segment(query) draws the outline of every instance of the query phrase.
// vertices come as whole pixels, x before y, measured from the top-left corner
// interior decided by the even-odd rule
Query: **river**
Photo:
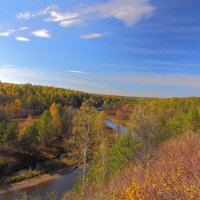
[[[44,199],[48,200],[47,195],[48,194],[54,192],[56,193],[57,197],[58,200],[60,200],[63,194],[67,191],[71,189],[76,182],[79,172],[79,170],[77,169],[71,173],[64,175],[54,180],[53,180],[36,185],[37,186],[32,186],[28,188],[19,189],[15,191],[6,193],[1,195],[0,196],[0,200],[11,200],[15,199],[20,196],[24,192],[31,196],[38,196]]]
[[[107,120],[105,122],[107,126],[114,130],[116,129],[116,123],[109,119],[105,119]],[[121,134],[121,135],[125,133],[126,129],[123,125],[120,124],[118,128],[119,134]]]
[[[62,196],[65,192],[70,190],[74,185],[75,184],[79,173],[79,169],[76,169],[76,170],[68,174],[58,177],[57,179],[42,183],[37,185],[22,189],[18,189],[12,192],[10,191],[4,194],[0,194],[0,200],[13,200],[19,197],[22,193],[26,193],[31,196],[35,196],[36,195],[40,197],[45,200],[48,200],[48,198],[46,197],[48,193],[52,193],[53,192],[57,193],[57,200],[60,200]],[[115,129],[116,125],[112,120],[108,119],[105,122],[109,128],[110,127],[111,129]],[[123,125],[119,125],[119,133],[121,134],[125,133],[126,130],[124,126]]]

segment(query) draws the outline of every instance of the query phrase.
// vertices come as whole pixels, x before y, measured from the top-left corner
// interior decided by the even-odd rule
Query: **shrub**
[[[124,180],[123,186],[125,183],[125,187],[119,191],[119,199],[126,200],[135,200],[162,199],[167,200],[180,199],[184,200],[195,199],[200,199],[200,186],[199,182],[200,178],[200,140],[199,136],[190,134],[189,136],[182,138],[178,141],[172,141],[168,143],[161,148],[158,153],[151,162],[144,167],[138,166],[135,169],[131,168],[128,170],[132,170],[131,175],[128,180]],[[126,173],[131,173],[129,172],[123,172]],[[126,185],[127,181],[129,183]]]

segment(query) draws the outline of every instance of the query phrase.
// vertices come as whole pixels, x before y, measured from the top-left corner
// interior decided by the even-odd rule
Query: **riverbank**
[[[67,168],[60,169],[56,171],[49,174],[45,174],[38,176],[34,178],[29,179],[19,182],[8,185],[1,188],[0,189],[0,195],[2,195],[10,192],[14,192],[14,191],[23,189],[31,187],[47,182],[52,181],[64,175],[71,173],[75,170],[75,167],[65,167]]]

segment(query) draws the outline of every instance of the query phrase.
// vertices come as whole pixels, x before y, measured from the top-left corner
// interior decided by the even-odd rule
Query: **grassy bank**
[[[16,177],[9,178],[9,179],[11,182],[13,181],[20,180],[20,182],[19,182],[11,183],[0,188],[0,194],[5,194],[9,192],[14,192],[14,191],[22,189],[31,187],[47,182],[54,180],[62,176],[72,172],[76,168],[72,167],[66,167],[68,168],[57,169],[56,171],[46,174],[42,174],[38,171],[34,171],[27,173],[21,174],[20,176]],[[22,180],[22,177],[23,178],[25,179]],[[21,177],[21,180],[20,179]]]
[[[15,175],[8,176],[4,176],[4,177],[0,179],[0,189],[8,186],[11,184],[16,183],[33,178],[38,177],[42,175],[48,175],[49,173],[53,174],[57,172],[60,169],[69,169],[70,172],[73,168],[74,168],[75,164],[74,162],[68,159],[64,158],[60,160],[55,160],[51,161],[43,168],[39,170],[37,170],[25,171],[19,174]]]

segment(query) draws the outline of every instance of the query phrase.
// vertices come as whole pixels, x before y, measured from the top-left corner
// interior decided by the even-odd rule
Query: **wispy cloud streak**
[[[103,37],[109,34],[107,33],[92,33],[88,34],[85,34],[80,36],[80,38],[85,39],[95,39]]]
[[[86,74],[86,72],[77,70],[71,70],[66,72],[72,73],[79,74]]]

